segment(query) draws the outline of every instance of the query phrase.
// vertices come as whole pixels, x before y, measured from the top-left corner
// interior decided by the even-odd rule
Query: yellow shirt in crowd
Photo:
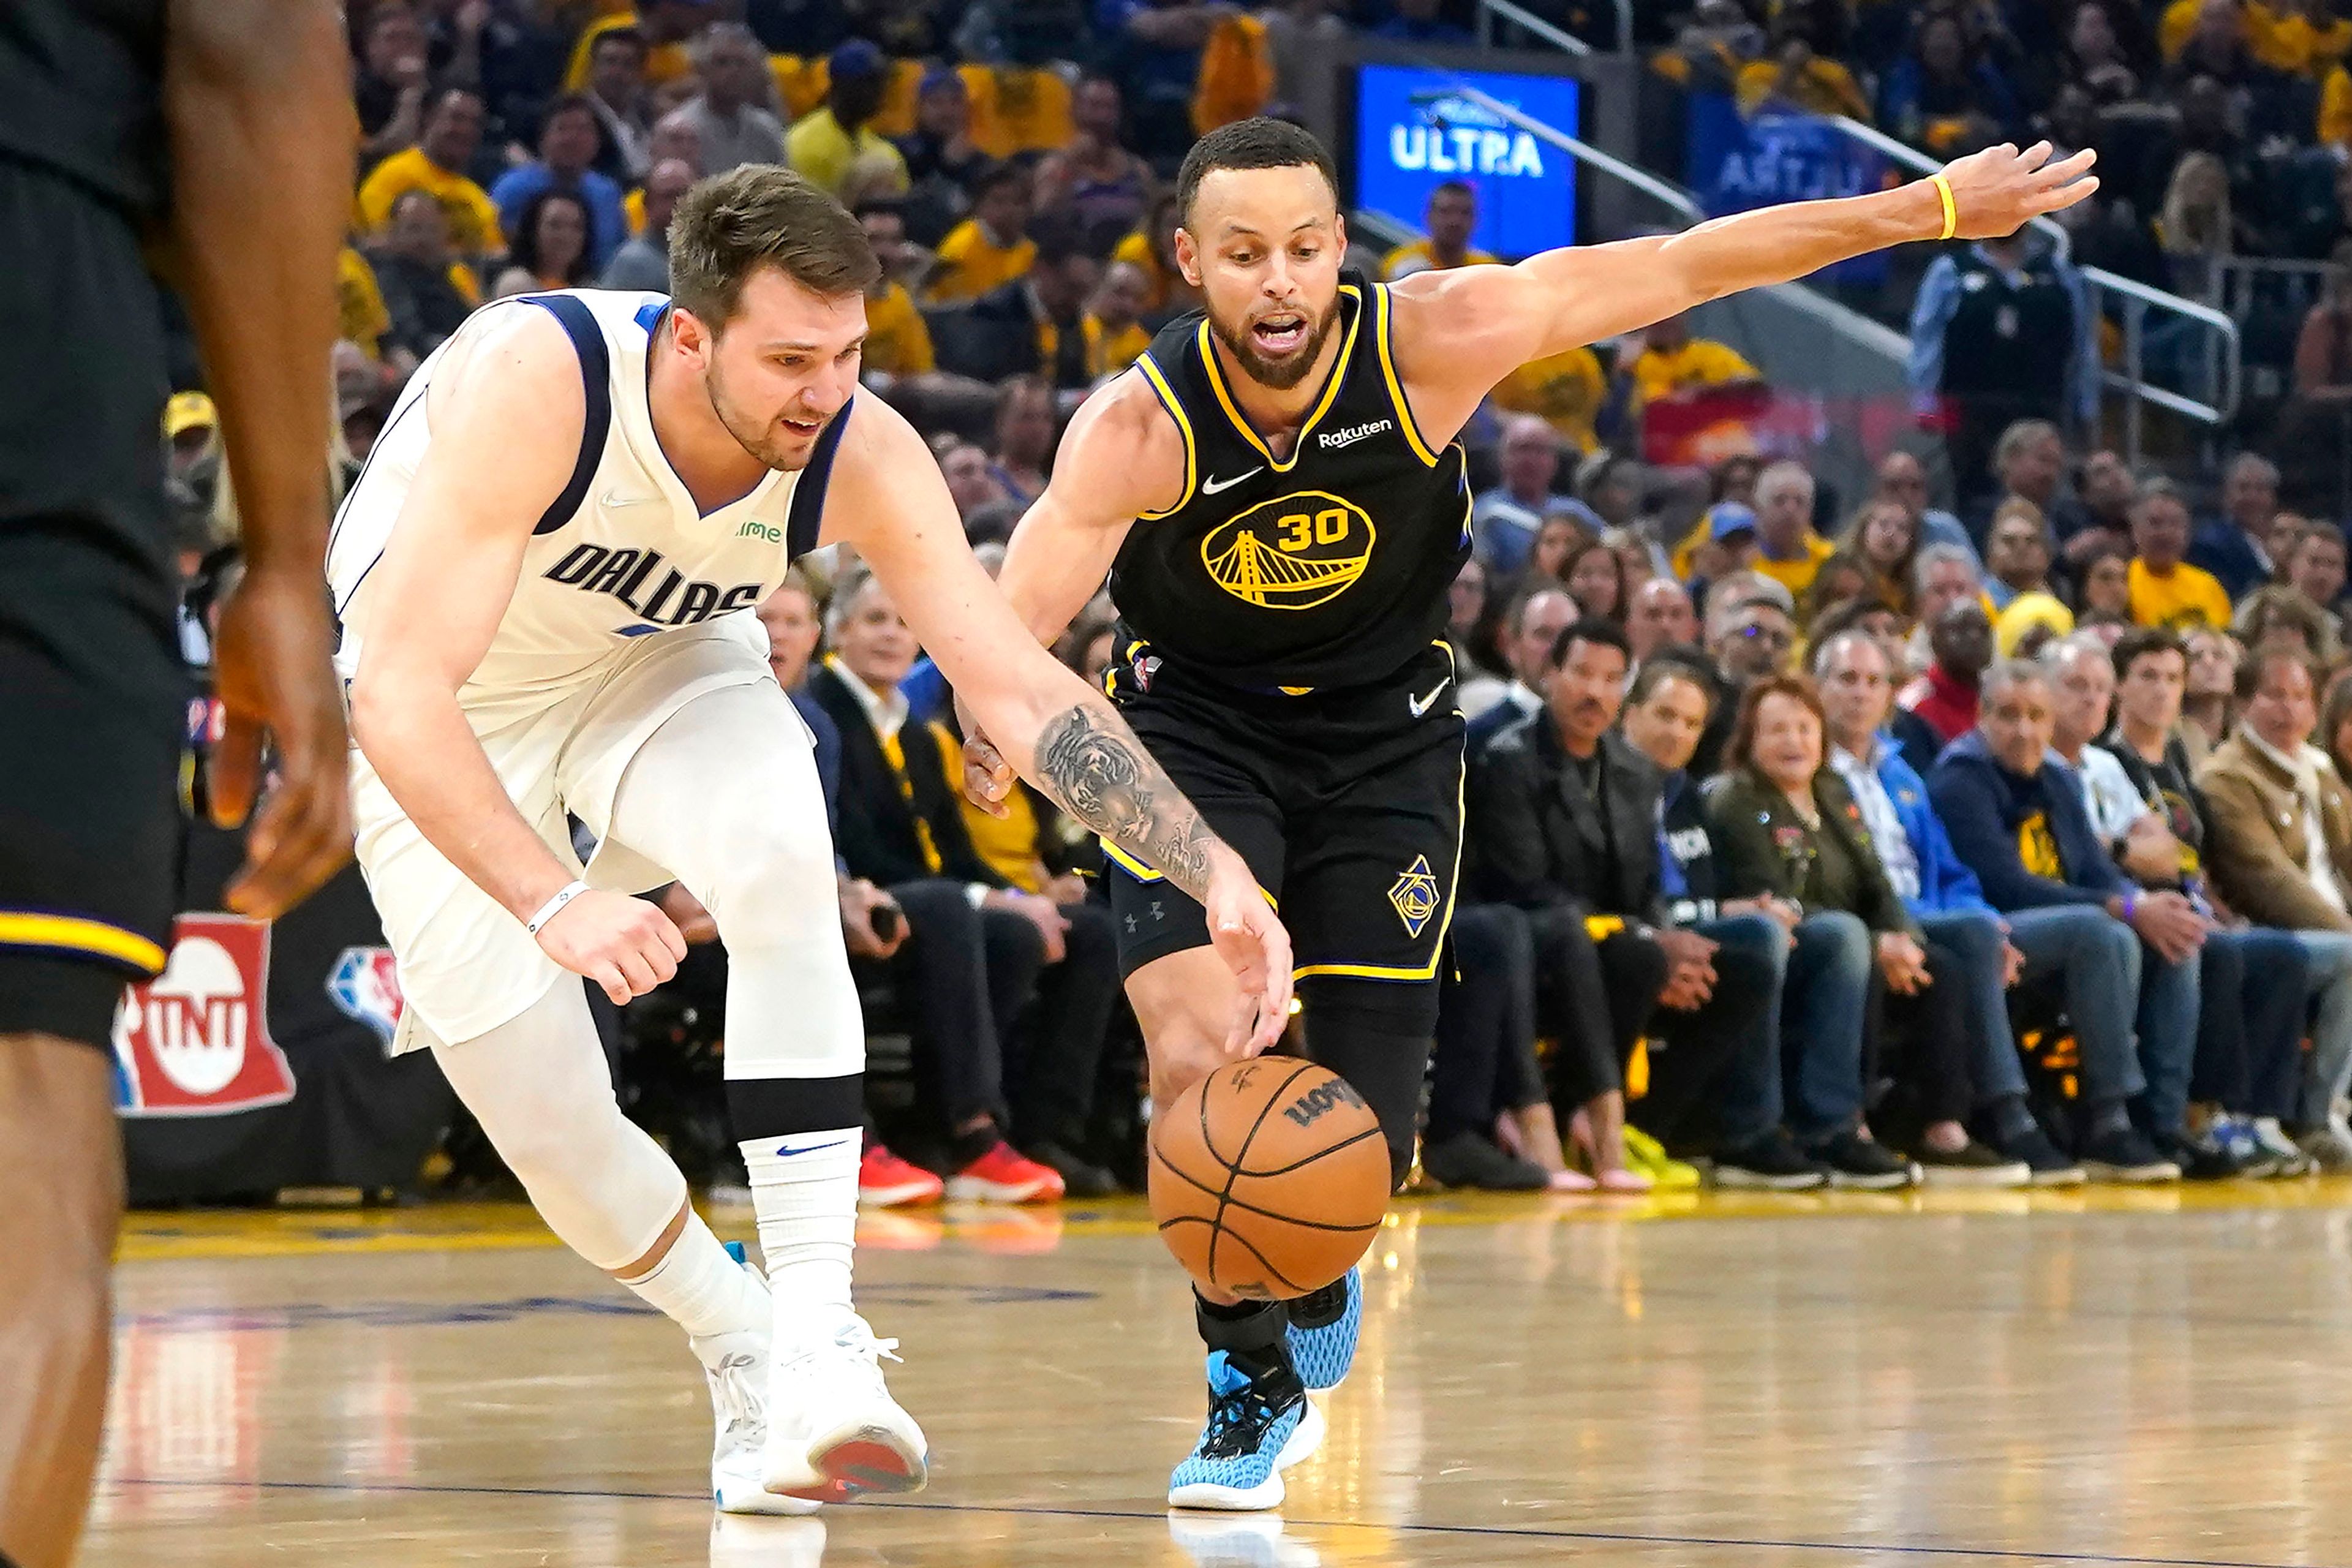
[[[589,87],[594,41],[605,33],[623,27],[642,29],[642,24],[633,8],[625,7],[587,24],[578,37],[567,66],[563,89],[569,92],[585,92]],[[684,45],[673,43],[650,47],[647,51],[645,72],[647,84],[656,86],[691,74],[694,67]]]
[[[357,190],[357,207],[360,227],[368,234],[383,228],[398,198],[412,189],[425,189],[441,204],[447,216],[451,248],[464,255],[486,255],[505,249],[496,205],[484,189],[463,174],[446,170],[432,162],[419,148],[410,147],[385,159],[373,169]]]
[[[1809,531],[1805,537],[1802,554],[1790,560],[1776,560],[1759,552],[1752,564],[1752,569],[1780,583],[1788,588],[1792,596],[1801,598],[1812,583],[1823,561],[1836,552],[1832,542]]]
[[[1591,453],[1599,444],[1593,423],[1606,397],[1607,384],[1597,355],[1589,347],[1580,347],[1520,366],[1494,389],[1496,404],[1506,411],[1540,416],[1580,453]]]
[[[1391,250],[1382,260],[1381,270],[1383,280],[1394,280],[1415,272],[1431,269],[1448,269],[1436,258],[1429,241],[1425,239]],[[1491,265],[1498,262],[1496,256],[1471,247],[1466,250],[1461,265]]]
[[[1630,370],[1636,408],[1682,391],[1760,378],[1760,373],[1738,352],[1722,343],[1694,337],[1671,353],[1645,348],[1635,359]]]
[[[905,163],[897,147],[868,126],[861,126],[853,133],[845,130],[829,108],[819,108],[793,123],[785,136],[786,161],[792,168],[838,198],[853,165],[863,160],[879,162],[896,170],[896,190],[903,192],[909,182]]]
[[[1817,55],[1807,64],[1790,98],[1792,106],[1805,112],[1826,116],[1843,115],[1867,123],[1872,118],[1871,106],[1850,71],[1836,60]],[[1752,116],[1770,100],[1782,72],[1779,61],[1762,58],[1741,68],[1733,89],[1741,113]]]
[[[2176,565],[2169,574],[2160,577],[2148,570],[2144,562],[2135,556],[2128,567],[2129,603],[2133,620],[2139,625],[2185,631],[2202,626],[2226,628],[2231,625],[2231,606],[2226,591],[2211,574],[2184,562]]]
[[[934,348],[927,325],[904,285],[893,281],[880,297],[867,296],[868,333],[863,350],[863,368],[896,376],[927,374],[936,369]]]
[[[980,150],[996,160],[1066,147],[1075,136],[1070,85],[1057,73],[1048,68],[967,64],[956,68],[965,85],[970,107],[971,138]],[[824,56],[771,55],[771,68],[787,120],[798,120],[822,105],[829,89],[829,63]],[[881,104],[866,129],[884,137],[906,136],[915,132],[920,81],[928,68],[921,59],[902,58],[891,60]]]
[[[1146,306],[1147,310],[1157,311],[1165,309],[1169,301],[1170,276],[1162,268],[1149,236],[1139,230],[1121,237],[1112,254],[1112,261],[1129,263],[1142,268],[1150,281]]]
[[[936,251],[940,265],[927,287],[927,297],[934,303],[966,303],[1025,275],[1035,262],[1036,244],[1024,237],[1010,247],[1000,246],[991,239],[976,219],[965,219],[946,236]]]
[[[338,336],[358,344],[371,359],[380,358],[380,339],[392,324],[372,267],[358,251],[346,245],[337,257]]]
[[[2319,26],[2299,13],[2259,0],[2247,0],[2242,7],[2249,52],[2263,66],[2293,75],[2312,75],[2344,60],[2352,50],[2352,21],[2333,17]],[[2192,32],[2206,0],[2174,0],[2166,7],[2158,26],[2159,49],[2167,63],[2177,59]]]
[[[1088,374],[1096,380],[1122,371],[1133,364],[1150,345],[1151,334],[1139,323],[1131,322],[1116,332],[1108,331],[1098,318],[1089,312],[1083,319]]]

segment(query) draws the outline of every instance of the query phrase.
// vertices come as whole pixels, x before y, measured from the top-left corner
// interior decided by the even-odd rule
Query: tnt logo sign
[[[129,991],[116,1016],[112,1038],[119,1068],[120,1111],[126,1115],[210,1115],[284,1103],[297,1089],[284,1054],[268,1037],[266,1011],[269,931],[268,924],[226,914],[183,914],[175,922],[173,945],[163,973]]]
[[[388,949],[378,947],[353,947],[343,950],[326,982],[328,995],[341,1012],[373,1029],[387,1047],[392,1044],[404,1006],[394,956]]]

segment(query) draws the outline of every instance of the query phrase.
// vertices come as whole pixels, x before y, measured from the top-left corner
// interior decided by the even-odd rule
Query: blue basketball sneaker
[[[1362,1289],[1360,1268],[1351,1268],[1342,1279],[1310,1295],[1287,1303],[1288,1317],[1287,1345],[1301,1381],[1310,1392],[1324,1392],[1338,1386],[1349,1371],[1357,1346],[1362,1314]]]
[[[1223,1350],[1209,1352],[1206,1363],[1210,1397],[1208,1421],[1195,1449],[1172,1472],[1168,1500],[1171,1507],[1231,1510],[1264,1510],[1278,1506],[1286,1493],[1280,1471],[1308,1458],[1323,1436],[1324,1420],[1291,1368],[1279,1363],[1254,1376]]]

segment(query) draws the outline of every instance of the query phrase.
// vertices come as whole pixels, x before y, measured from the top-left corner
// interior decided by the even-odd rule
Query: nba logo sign
[[[269,932],[268,924],[226,914],[182,914],[175,922],[173,946],[163,973],[130,990],[117,1011],[113,1034],[118,1069],[120,1110],[124,1115],[206,1115],[254,1109],[286,1102],[297,1092],[290,1068],[268,1031],[267,1002]]]
[[[383,947],[351,947],[341,952],[327,981],[327,993],[340,1011],[372,1028],[388,1048],[393,1041],[404,1007],[394,955]]]

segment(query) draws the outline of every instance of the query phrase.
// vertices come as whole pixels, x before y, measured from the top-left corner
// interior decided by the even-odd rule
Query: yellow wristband
[[[1930,176],[1930,182],[1935,187],[1940,201],[1943,216],[1943,226],[1939,240],[1949,241],[1957,232],[1957,212],[1954,194],[1945,174],[1939,172]]]

